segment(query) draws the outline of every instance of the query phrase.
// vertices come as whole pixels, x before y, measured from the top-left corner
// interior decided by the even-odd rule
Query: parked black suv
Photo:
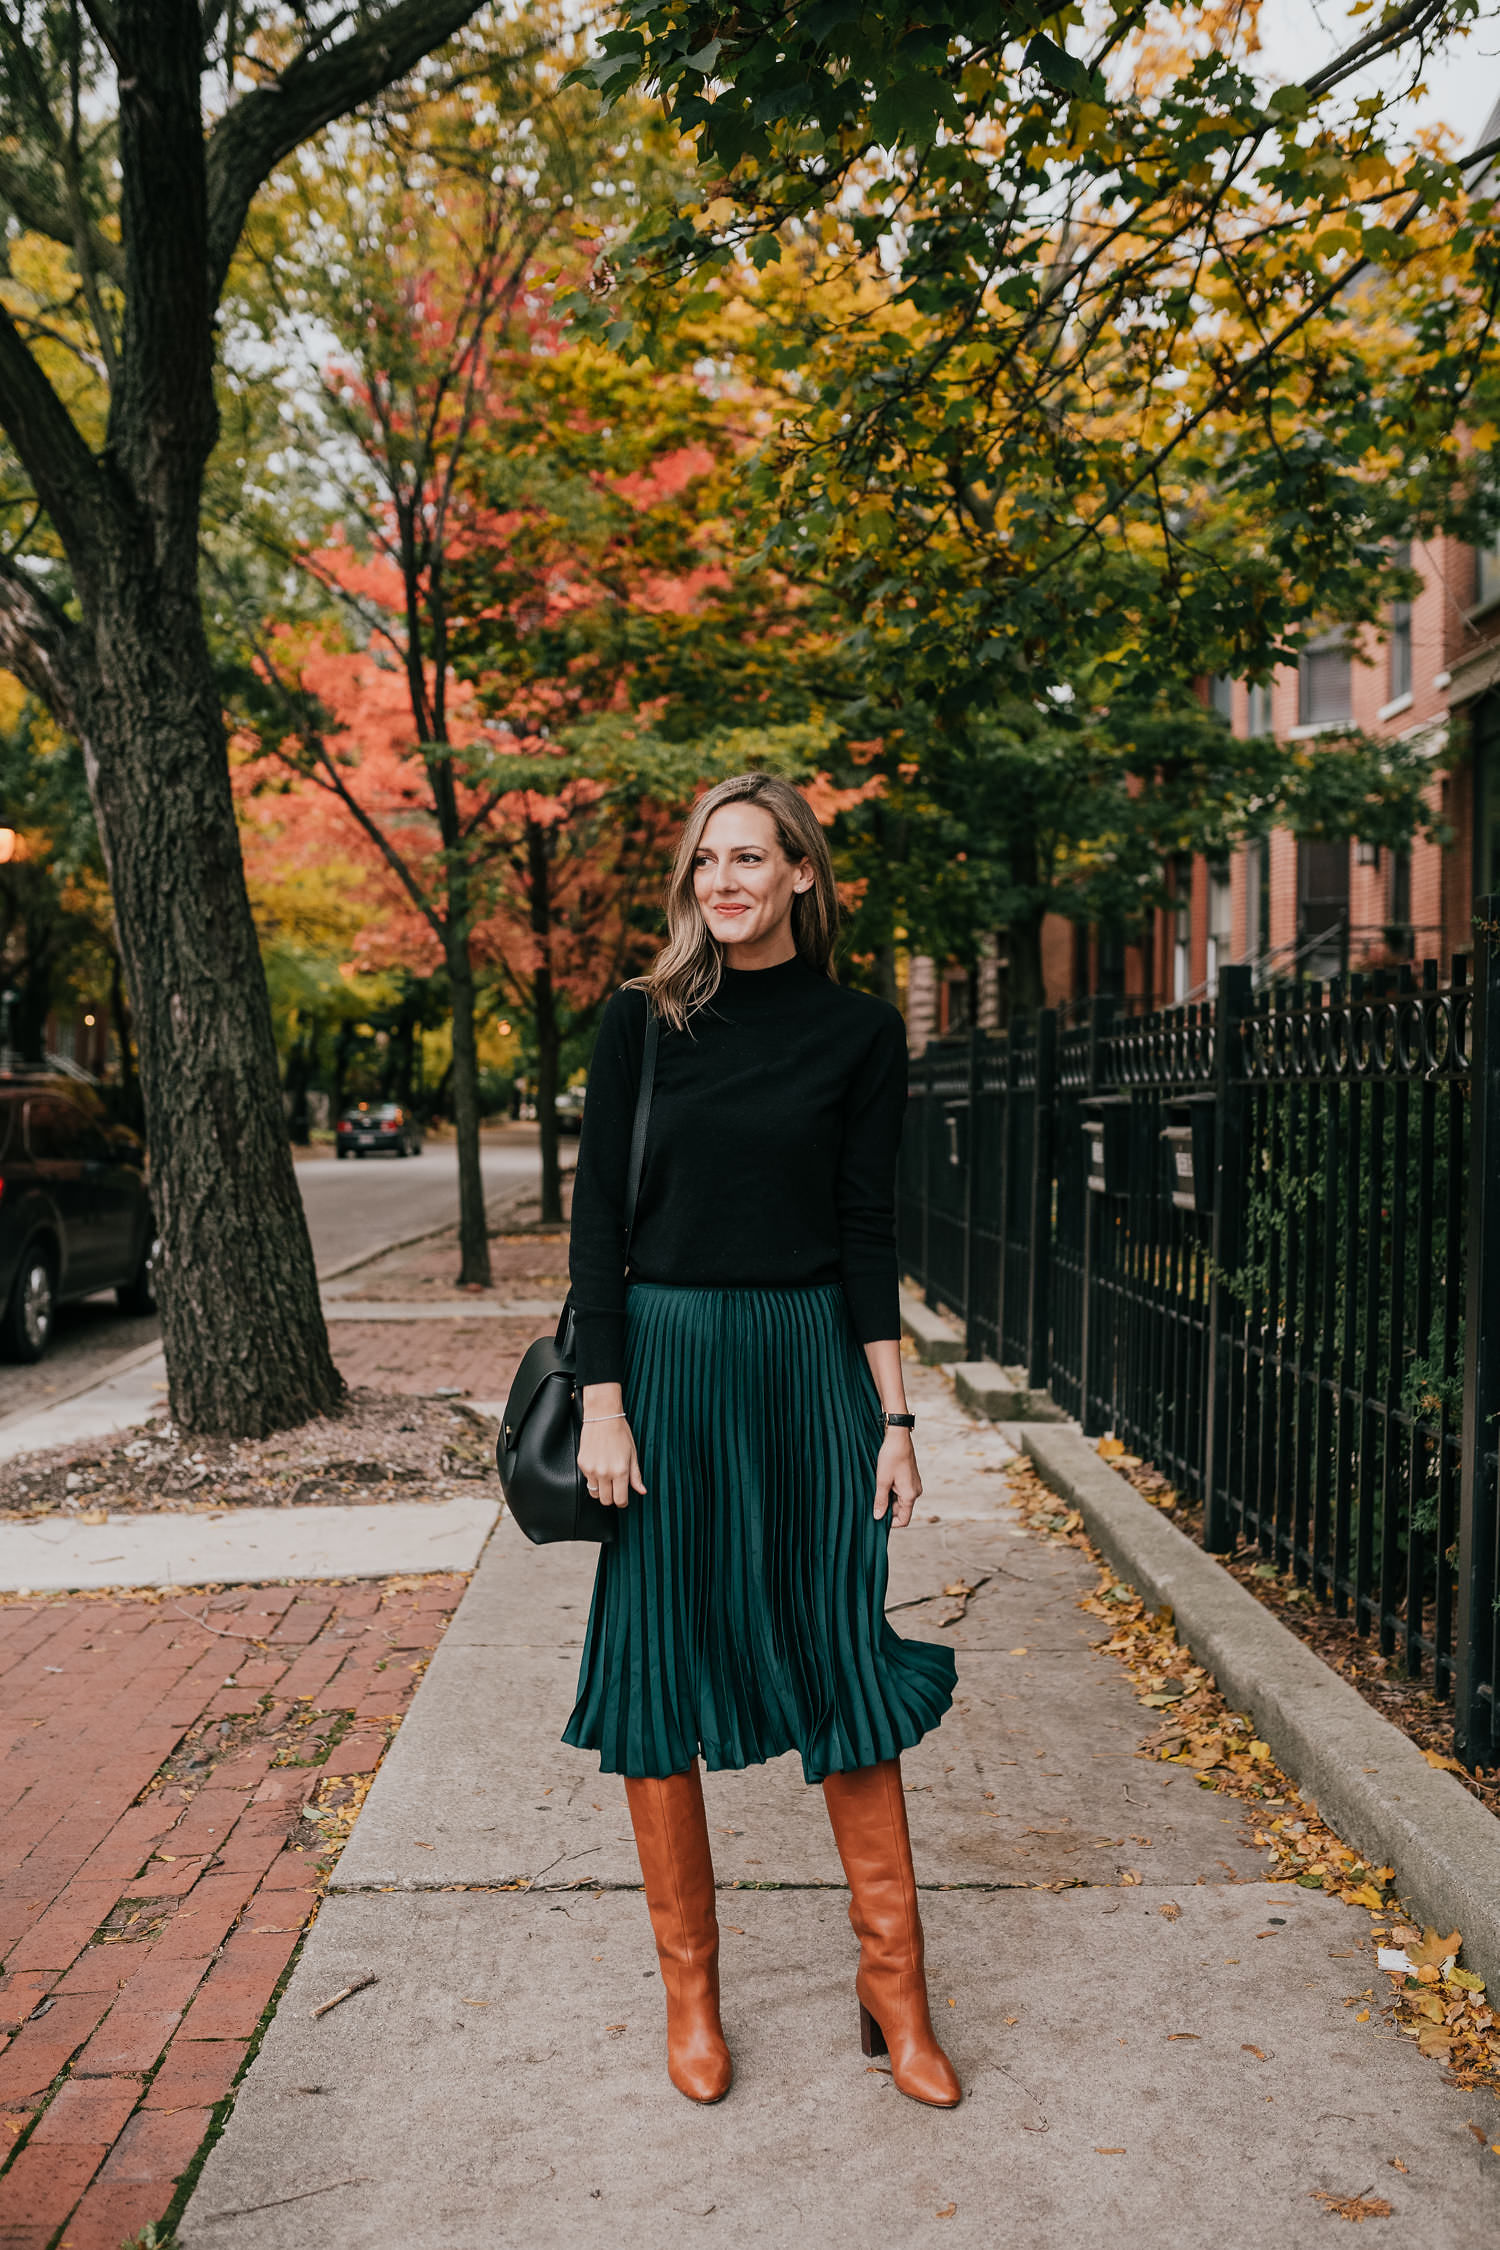
[[[57,1075],[0,1073],[0,1314],[0,1353],[26,1362],[39,1359],[50,1344],[58,1305],[112,1287],[123,1311],[152,1312],[156,1237],[145,1176],[145,1149],[134,1133],[106,1121],[90,1088]]]

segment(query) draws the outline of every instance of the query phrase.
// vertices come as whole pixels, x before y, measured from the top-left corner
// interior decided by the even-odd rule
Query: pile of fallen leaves
[[[292,1506],[450,1498],[459,1487],[494,1475],[494,1424],[463,1401],[354,1389],[338,1413],[259,1440],[220,1440],[185,1434],[169,1421],[42,1450],[0,1465],[0,1519],[27,1520],[59,1516],[96,1523],[122,1513],[157,1511],[214,1513],[240,1506]]]
[[[1431,1765],[1452,1772],[1463,1787],[1500,1818],[1500,1768],[1471,1770],[1451,1755],[1453,1716],[1451,1701],[1440,1700],[1428,1681],[1407,1675],[1398,1654],[1387,1657],[1351,1615],[1340,1615],[1317,1598],[1310,1587],[1251,1547],[1215,1559],[1383,1717],[1414,1741]],[[1195,1540],[1201,1540],[1202,1508],[1183,1499],[1163,1474],[1142,1458],[1129,1454],[1117,1438],[1100,1438],[1097,1451],[1146,1499]]]
[[[1137,1753],[1196,1773],[1200,1785],[1240,1800],[1254,1814],[1254,1841],[1268,1853],[1268,1879],[1324,1891],[1369,1912],[1392,1989],[1391,2014],[1401,2030],[1416,2038],[1420,2051],[1447,2064],[1452,2083],[1467,2087],[1486,2085],[1500,2100],[1500,2033],[1481,1978],[1457,1966],[1462,1939],[1413,1926],[1390,1893],[1393,1870],[1370,1864],[1342,1842],[1277,1765],[1246,1714],[1229,1711],[1211,1676],[1176,1638],[1170,1609],[1153,1610],[1110,1569],[1086,1535],[1081,1514],[1060,1502],[1029,1462],[1017,1461],[1007,1470],[1008,1487],[1029,1530],[1054,1543],[1071,1545],[1096,1564],[1100,1582],[1079,1606],[1108,1624],[1108,1637],[1096,1644],[1122,1662],[1144,1706],[1162,1716]]]

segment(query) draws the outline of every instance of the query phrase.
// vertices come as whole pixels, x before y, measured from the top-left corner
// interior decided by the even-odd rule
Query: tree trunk
[[[538,966],[532,982],[537,1051],[536,1102],[539,1131],[541,1175],[541,1220],[543,1224],[561,1223],[562,1215],[560,1151],[556,1104],[558,1090],[561,1039],[551,970],[545,963]]]
[[[1042,958],[1042,931],[1045,909],[1039,908],[1032,916],[1010,922],[1006,935],[1009,1013],[1012,1020],[1019,1015],[1033,1013],[1043,1007],[1045,998]]]
[[[451,919],[444,930],[452,1014],[452,1106],[458,1154],[459,1196],[460,1285],[491,1286],[492,1276],[480,1154],[475,980],[466,937]]]
[[[304,1024],[300,1026],[288,1052],[284,1087],[287,1134],[293,1145],[309,1146],[311,1129],[308,1097],[315,1052],[315,1028]]]
[[[532,978],[532,998],[537,1050],[536,1101],[541,1163],[541,1220],[544,1225],[562,1222],[561,1180],[556,1106],[561,1041],[550,955],[552,834],[537,820],[527,823],[527,850],[530,929],[537,945],[537,959]]]
[[[271,1014],[242,868],[218,694],[192,582],[173,594],[140,542],[123,542],[85,620],[91,657],[79,720],[132,996],[161,1253],[158,1280],[172,1419],[187,1430],[254,1438],[332,1410],[344,1391],[329,1351],[307,1226],[285,1132]]]

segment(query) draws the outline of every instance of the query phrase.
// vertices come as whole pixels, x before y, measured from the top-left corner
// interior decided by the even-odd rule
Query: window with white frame
[[[1230,870],[1227,863],[1210,865],[1208,873],[1206,980],[1211,993],[1216,992],[1219,970],[1228,964],[1232,955],[1231,890]]]
[[[1478,550],[1476,578],[1476,606],[1484,607],[1500,598],[1500,537]]]
[[[1272,692],[1270,684],[1251,683],[1248,689],[1247,734],[1253,738],[1268,736],[1273,732],[1272,713]]]
[[[1408,599],[1397,599],[1390,604],[1388,615],[1388,698],[1393,702],[1410,696],[1412,688],[1412,602]],[[1410,543],[1404,543],[1393,551],[1392,560],[1398,567],[1409,568],[1411,560]]]
[[[1181,1002],[1186,998],[1191,984],[1191,910],[1192,864],[1190,859],[1180,858],[1175,862],[1174,879],[1174,903],[1172,917],[1172,1002]]]

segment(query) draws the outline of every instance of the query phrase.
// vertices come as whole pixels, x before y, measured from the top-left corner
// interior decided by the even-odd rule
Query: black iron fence
[[[1216,1003],[1130,1017],[1097,1000],[1082,1023],[1063,1025],[1052,1011],[1009,1032],[934,1042],[915,1063],[898,1199],[902,1262],[929,1299],[965,1321],[968,1355],[1020,1369],[1094,1436],[1111,1430],[1203,1508],[1203,1542],[1217,1552],[1251,1544],[1454,1702],[1457,1751],[1472,1764],[1500,1759],[1497,1421],[1500,1417],[1500,911],[1488,903],[1476,918],[1475,982],[1460,961],[1442,983],[1435,965],[1252,994],[1246,969],[1223,971]]]

